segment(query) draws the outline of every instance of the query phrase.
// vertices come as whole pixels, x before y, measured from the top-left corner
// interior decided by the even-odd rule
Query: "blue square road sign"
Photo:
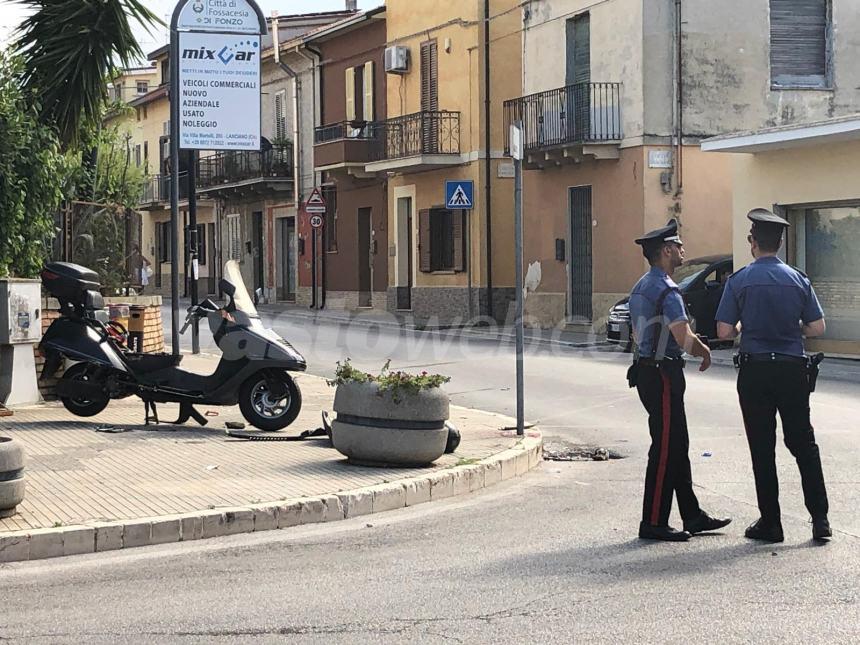
[[[459,209],[472,209],[474,202],[474,184],[473,180],[447,180],[445,184],[445,198],[446,208],[454,210]]]

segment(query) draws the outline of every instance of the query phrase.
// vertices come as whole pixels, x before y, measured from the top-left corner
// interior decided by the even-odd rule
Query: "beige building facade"
[[[366,172],[388,177],[388,309],[408,313],[430,324],[461,324],[482,315],[505,321],[513,295],[513,183],[504,154],[502,99],[518,91],[520,83],[521,43],[518,31],[520,16],[516,1],[444,0],[432,3],[390,0],[386,4],[387,47],[400,47],[409,64],[387,76],[387,119],[377,124],[375,157],[365,166]],[[471,180],[475,188],[471,210],[446,209],[445,181]]]
[[[523,120],[526,146],[524,189],[526,300],[527,324],[542,326],[573,324],[579,329],[602,332],[610,306],[625,295],[647,267],[633,239],[674,217],[679,220],[688,258],[732,252],[732,226],[725,214],[731,210],[733,175],[729,158],[702,153],[701,140],[727,132],[796,123],[855,111],[860,95],[855,42],[848,36],[860,17],[860,1],[810,3],[799,0],[728,1],[716,4],[702,0],[612,0],[596,3],[579,0],[534,0],[525,4],[521,17],[523,58],[522,97],[507,102],[506,121]],[[786,34],[808,46],[785,48]]]
[[[714,138],[703,142],[702,147],[706,154],[730,159],[733,169],[733,249],[736,268],[752,262],[747,238],[750,227],[746,215],[753,208],[768,208],[787,218],[791,223],[781,255],[783,259],[806,273],[812,282],[825,313],[827,331],[824,337],[807,342],[807,349],[835,354],[860,355],[860,203],[860,114],[807,124],[781,127]]]

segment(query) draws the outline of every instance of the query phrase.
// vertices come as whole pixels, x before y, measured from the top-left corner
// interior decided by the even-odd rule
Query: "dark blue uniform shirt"
[[[741,334],[740,351],[747,353],[776,353],[794,356],[803,356],[804,352],[801,325],[823,318],[823,311],[808,278],[776,257],[761,257],[737,272],[727,282],[716,316],[717,321],[733,325],[741,321]]]
[[[653,266],[634,286],[629,299],[629,311],[632,325],[639,349],[639,356],[645,358],[679,358],[683,352],[668,329],[668,325],[680,321],[688,321],[683,299],[674,281],[661,269]],[[661,295],[669,289],[662,306],[663,316],[658,318],[657,305]]]

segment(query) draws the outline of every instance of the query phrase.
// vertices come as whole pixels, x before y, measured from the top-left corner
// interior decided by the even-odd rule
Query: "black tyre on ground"
[[[94,416],[103,411],[109,402],[109,398],[106,395],[94,400],[64,397],[60,399],[65,408],[74,415],[81,417],[89,417]],[[90,381],[93,377],[91,373],[92,367],[86,363],[77,363],[64,372],[62,380]]]
[[[301,392],[292,377],[285,371],[278,371],[274,373],[269,373],[269,378],[262,372],[255,374],[244,382],[240,389],[239,396],[239,405],[243,416],[249,424],[263,431],[275,431],[283,429],[292,423],[297,417],[301,409],[302,403]],[[269,389],[269,379],[277,379],[286,387],[287,394],[280,399],[270,396]]]

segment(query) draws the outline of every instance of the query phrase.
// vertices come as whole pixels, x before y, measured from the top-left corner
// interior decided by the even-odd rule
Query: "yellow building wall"
[[[484,124],[484,4],[482,0],[419,2],[412,0],[389,0],[386,4],[387,41],[391,45],[404,45],[410,50],[410,68],[407,74],[389,76],[387,86],[387,118],[419,112],[421,108],[420,50],[422,41],[437,40],[439,110],[460,111],[460,150],[465,164],[432,171],[394,176],[389,179],[389,230],[393,234],[388,244],[395,244],[397,210],[395,188],[415,186],[414,225],[421,209],[444,205],[444,180],[470,179],[475,182],[475,208],[470,211],[471,266],[472,286],[486,286],[486,177]],[[491,2],[490,45],[491,174],[493,287],[512,287],[514,283],[513,222],[513,180],[498,177],[498,165],[510,161],[503,158],[505,135],[503,120],[503,101],[522,93],[521,12],[515,0]],[[415,286],[464,287],[468,286],[468,273],[429,274],[416,271]],[[396,258],[389,257],[389,284],[394,287]]]
[[[746,240],[750,227],[746,214],[752,209],[760,207],[772,209],[774,205],[789,206],[793,204],[818,203],[831,201],[860,199],[860,142],[846,142],[750,154],[723,155],[732,158],[734,175],[733,219],[734,224],[733,247],[737,265],[741,266],[751,261],[748,244]]]
[[[746,216],[751,209],[760,207],[772,210],[775,205],[789,207],[794,205],[823,203],[847,200],[860,200],[860,141],[853,141],[770,151],[756,154],[741,154],[723,155],[732,159],[734,174],[733,220],[733,247],[736,269],[752,261],[747,239],[751,225]],[[852,355],[860,354],[860,341],[831,340],[825,339],[806,342],[807,350]]]

